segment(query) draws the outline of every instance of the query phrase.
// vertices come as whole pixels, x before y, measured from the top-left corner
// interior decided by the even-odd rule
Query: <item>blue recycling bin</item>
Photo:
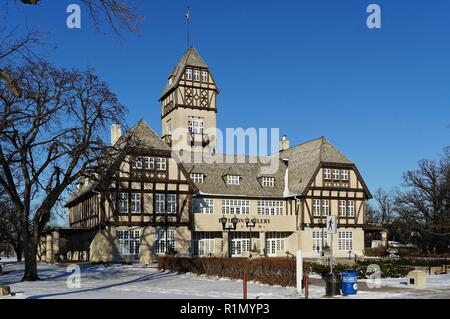
[[[357,289],[357,272],[355,271],[344,271],[342,274],[342,293],[344,296],[351,295],[356,295],[358,290]]]

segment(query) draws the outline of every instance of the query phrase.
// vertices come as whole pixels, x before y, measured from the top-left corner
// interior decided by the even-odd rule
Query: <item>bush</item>
[[[158,271],[167,270],[182,273],[190,272],[199,275],[226,277],[234,280],[241,279],[246,271],[249,280],[271,285],[292,286],[296,286],[296,263],[295,259],[278,258],[259,258],[255,259],[241,258],[209,258],[173,257],[166,256],[162,257],[158,257]]]

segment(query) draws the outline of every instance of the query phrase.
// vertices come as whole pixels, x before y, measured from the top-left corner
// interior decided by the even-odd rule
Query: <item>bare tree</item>
[[[392,218],[393,212],[393,199],[390,193],[387,192],[380,188],[378,188],[374,194],[374,199],[376,203],[376,208],[375,208],[378,221],[377,221],[383,228],[390,224]]]
[[[38,280],[36,255],[41,233],[51,216],[53,209],[63,195],[68,186],[84,174],[94,169],[109,147],[104,143],[106,130],[111,123],[123,123],[124,108],[106,84],[97,77],[92,70],[83,71],[59,69],[42,60],[28,62],[20,66],[10,65],[5,68],[22,92],[18,97],[5,82],[0,82],[0,182],[19,217],[22,232],[21,237],[24,244],[25,269],[24,280]]]
[[[7,200],[7,197],[3,195],[3,192],[0,196],[0,242],[4,242],[11,245],[16,253],[17,258],[18,262],[22,260],[23,244],[21,237],[21,227],[19,219],[13,204]]]
[[[430,252],[438,250],[447,250],[450,243],[450,157],[447,149],[439,161],[425,160],[419,161],[417,170],[408,171],[403,175],[404,186],[408,188],[405,192],[398,192],[395,198],[395,209],[399,216],[419,238],[419,242]]]
[[[119,29],[123,28],[131,32],[139,32],[143,17],[138,15],[136,6],[129,3],[129,1],[119,0],[80,0],[81,3],[85,5],[94,24],[98,28],[104,21],[109,25],[117,36],[121,35]],[[42,0],[21,0],[21,2],[27,5],[38,5]]]

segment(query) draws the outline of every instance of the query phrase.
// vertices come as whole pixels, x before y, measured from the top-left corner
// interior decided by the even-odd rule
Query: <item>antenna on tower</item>
[[[190,28],[189,24],[190,16],[190,8],[188,5],[186,8],[185,17],[187,32],[187,46],[188,50],[190,46]]]

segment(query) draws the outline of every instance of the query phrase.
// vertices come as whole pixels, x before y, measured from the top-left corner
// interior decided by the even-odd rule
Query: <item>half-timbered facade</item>
[[[191,238],[191,207],[192,188],[183,167],[175,162],[171,155],[170,149],[142,119],[127,134],[139,139],[138,147],[133,148],[133,153],[125,156],[112,176],[104,178],[110,179],[108,190],[100,189],[98,185],[100,181],[80,183],[78,192],[72,197],[66,205],[69,212],[69,221],[71,228],[86,230],[98,229],[89,246],[89,260],[94,261],[108,261],[115,260],[130,261],[139,260],[144,263],[149,263],[156,255],[174,252],[189,254]]]

